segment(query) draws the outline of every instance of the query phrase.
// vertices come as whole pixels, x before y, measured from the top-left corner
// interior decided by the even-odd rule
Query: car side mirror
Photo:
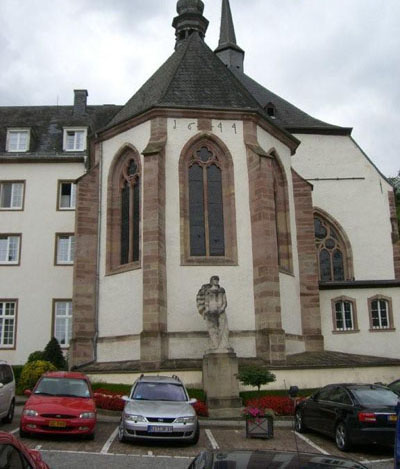
[[[0,384],[0,389],[4,387],[4,385],[1,381]]]
[[[196,398],[192,398],[187,402],[191,405],[195,405],[193,404],[197,403],[197,399]]]
[[[30,397],[32,395],[32,391],[28,389],[26,390],[24,390],[24,395],[28,397]]]
[[[131,400],[130,399],[128,396],[124,395],[121,399],[126,402]]]

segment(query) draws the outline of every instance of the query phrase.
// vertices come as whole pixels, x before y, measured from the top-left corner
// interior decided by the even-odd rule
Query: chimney
[[[87,90],[82,89],[80,90],[74,90],[74,105],[73,112],[74,116],[79,116],[86,115],[87,100],[88,94]]]

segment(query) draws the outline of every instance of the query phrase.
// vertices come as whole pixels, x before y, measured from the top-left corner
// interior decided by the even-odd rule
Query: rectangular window
[[[389,329],[389,314],[388,301],[384,300],[374,300],[371,304],[372,326],[373,329]]]
[[[352,303],[348,301],[340,301],[335,303],[336,321],[336,330],[343,331],[354,330],[354,326],[353,311]]]
[[[69,265],[73,264],[74,256],[74,248],[75,238],[73,234],[59,234],[56,238],[56,265]]]
[[[30,131],[27,129],[9,129],[7,132],[7,152],[27,152],[29,148],[30,135]]]
[[[58,207],[61,210],[71,210],[75,209],[76,199],[76,185],[72,182],[64,181],[59,182]]]
[[[58,341],[61,347],[69,347],[72,334],[72,301],[68,300],[58,300],[54,302],[54,335]]]
[[[0,347],[7,348],[14,347],[15,337],[16,311],[16,301],[0,301]]]
[[[4,181],[0,183],[0,209],[15,210],[22,210],[23,206],[24,186],[24,182],[12,182]]]
[[[82,151],[86,150],[86,142],[87,130],[83,128],[78,129],[64,129],[64,146],[63,144],[64,151]]]
[[[19,263],[20,239],[20,235],[0,235],[0,264],[13,264],[15,265]]]

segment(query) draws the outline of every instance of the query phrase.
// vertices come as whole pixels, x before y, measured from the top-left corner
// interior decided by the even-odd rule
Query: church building
[[[124,105],[88,106],[86,90],[75,90],[74,106],[0,107],[0,356],[12,363],[24,363],[31,352],[43,348],[54,335],[68,354],[70,366],[93,372],[172,370],[199,370],[209,339],[206,325],[195,304],[199,288],[217,274],[226,293],[230,342],[241,363],[258,363],[277,369],[349,366],[400,370],[400,246],[393,188],[351,136],[352,130],[313,118],[245,74],[245,53],[237,44],[229,0],[223,0],[219,46],[212,51],[205,40],[208,25],[202,0],[179,0],[173,24],[176,36],[175,51]]]

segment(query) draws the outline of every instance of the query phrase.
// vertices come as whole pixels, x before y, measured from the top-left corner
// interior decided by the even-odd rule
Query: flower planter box
[[[250,416],[246,416],[246,438],[260,438],[269,439],[273,438],[274,434],[273,427],[273,416],[260,416],[256,417]]]

